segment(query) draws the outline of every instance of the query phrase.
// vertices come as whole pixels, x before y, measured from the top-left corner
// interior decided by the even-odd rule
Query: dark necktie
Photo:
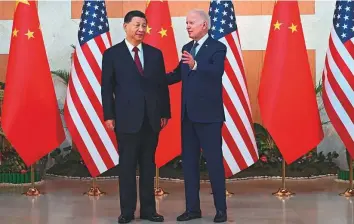
[[[135,52],[134,59],[136,65],[141,75],[143,75],[143,70],[142,66],[138,53],[139,49],[136,47],[134,47],[133,50]]]
[[[197,42],[195,42],[194,45],[193,45],[191,50],[190,53],[193,57],[194,58],[195,58],[196,52],[196,47],[200,44]]]

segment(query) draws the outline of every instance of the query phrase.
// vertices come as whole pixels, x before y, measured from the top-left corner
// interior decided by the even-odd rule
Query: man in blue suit
[[[104,52],[102,67],[102,101],[106,126],[116,132],[118,144],[120,173],[119,178],[120,203],[121,213],[118,220],[119,223],[127,223],[133,220],[137,201],[136,178],[136,169],[138,163],[140,176],[139,181],[140,209],[140,218],[156,222],[161,222],[165,219],[156,212],[154,189],[155,161],[155,154],[160,130],[165,127],[170,116],[170,102],[168,86],[166,80],[163,56],[161,51],[149,45],[142,43],[146,31],[147,23],[144,13],[137,11],[131,11],[124,17],[124,27],[126,34],[125,40],[113,46]]]
[[[225,186],[225,173],[223,164],[222,145],[222,126],[225,119],[222,95],[222,76],[224,72],[224,62],[226,55],[226,46],[222,43],[208,36],[208,31],[210,27],[210,18],[203,10],[193,10],[187,16],[187,31],[192,41],[182,47],[182,59],[177,68],[167,76],[167,80],[170,85],[182,81],[182,164],[184,172],[186,203],[186,211],[181,215],[177,217],[177,221],[185,221],[197,218],[201,218],[200,201],[199,197],[200,181],[199,165],[200,149],[202,149],[206,160],[214,198],[214,204],[216,208],[216,214],[214,218],[214,222],[223,222],[227,220]]]

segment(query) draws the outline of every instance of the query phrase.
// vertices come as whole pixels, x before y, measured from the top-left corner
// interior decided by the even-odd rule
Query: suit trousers
[[[140,131],[136,133],[118,133],[117,136],[118,145],[120,170],[119,179],[120,207],[122,215],[133,215],[136,209],[137,199],[136,172],[138,164],[140,177],[139,178],[140,215],[150,215],[156,211],[154,191],[155,161],[155,153],[158,141],[158,133],[153,131],[146,114]]]
[[[185,181],[185,187],[186,207],[187,211],[194,212],[200,212],[200,200],[199,196],[200,184],[200,153],[202,148],[204,157],[205,157],[213,194],[215,209],[221,211],[226,211],[226,201],[225,172],[223,164],[222,145],[222,140],[221,131],[223,123],[222,122],[208,123],[197,123],[190,120],[186,113],[182,122],[182,163]]]

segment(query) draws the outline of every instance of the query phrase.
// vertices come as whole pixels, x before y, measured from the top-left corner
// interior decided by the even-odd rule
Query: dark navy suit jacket
[[[158,49],[146,44],[142,44],[144,59],[144,75],[141,76],[124,40],[122,42],[106,50],[103,55],[102,72],[102,87],[101,91],[104,116],[104,120],[114,119],[116,123],[116,132],[135,133],[139,131],[146,114],[153,129],[156,133],[161,130],[161,118],[171,118],[169,90],[166,79],[164,62],[162,52]]]
[[[224,63],[226,55],[226,46],[222,43],[210,37],[208,37],[197,53],[195,60],[197,62],[197,66],[196,70],[191,70],[188,64],[185,64],[181,61],[175,70],[167,75],[167,80],[170,85],[182,81],[182,120],[184,119],[185,111],[187,111],[188,117],[191,121],[204,123],[219,122],[225,121],[222,93],[222,78],[224,71]],[[194,42],[192,41],[182,47],[182,54],[184,50],[190,52]]]

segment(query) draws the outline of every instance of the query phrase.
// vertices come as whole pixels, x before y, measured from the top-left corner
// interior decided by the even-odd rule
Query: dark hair
[[[131,20],[134,18],[132,17],[138,17],[143,18],[147,21],[146,17],[144,13],[138,10],[134,10],[129,12],[125,15],[124,19],[124,23],[128,23],[132,21]]]

